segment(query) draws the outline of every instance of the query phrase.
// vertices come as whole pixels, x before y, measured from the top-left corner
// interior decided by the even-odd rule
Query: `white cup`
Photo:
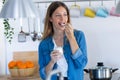
[[[57,47],[53,50],[58,50],[61,54],[62,56],[63,54],[63,48],[61,47]]]

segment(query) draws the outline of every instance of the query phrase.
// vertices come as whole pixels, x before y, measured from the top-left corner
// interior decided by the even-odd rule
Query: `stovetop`
[[[112,75],[112,79],[110,80],[120,80],[120,73],[113,73]],[[85,73],[84,78],[84,80],[90,80],[89,75],[89,73]]]

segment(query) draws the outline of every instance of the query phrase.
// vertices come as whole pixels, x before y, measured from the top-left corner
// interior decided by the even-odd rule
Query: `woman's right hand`
[[[61,58],[61,54],[58,50],[54,50],[52,51],[50,57],[51,55],[51,61],[55,63]]]
[[[50,55],[51,56],[51,60],[48,65],[47,64],[45,71],[46,69],[46,74],[50,74],[49,73],[53,68],[54,64],[58,61],[59,58],[60,60],[60,52],[57,50],[53,50]]]

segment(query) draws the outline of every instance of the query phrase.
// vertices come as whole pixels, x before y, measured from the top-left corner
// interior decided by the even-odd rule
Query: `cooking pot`
[[[112,76],[112,72],[113,73],[119,69],[117,68],[113,69],[108,67],[105,67],[103,64],[103,62],[98,62],[96,67],[91,69],[84,69],[85,72],[90,74],[89,75],[89,76],[91,80],[111,80]]]

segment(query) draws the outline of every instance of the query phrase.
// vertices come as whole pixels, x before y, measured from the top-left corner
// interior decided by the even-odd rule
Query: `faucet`
[[[47,76],[46,80],[51,80],[51,76],[58,73],[59,75],[59,80],[64,80],[63,77],[63,76],[60,70],[56,69],[57,70],[52,70]]]

